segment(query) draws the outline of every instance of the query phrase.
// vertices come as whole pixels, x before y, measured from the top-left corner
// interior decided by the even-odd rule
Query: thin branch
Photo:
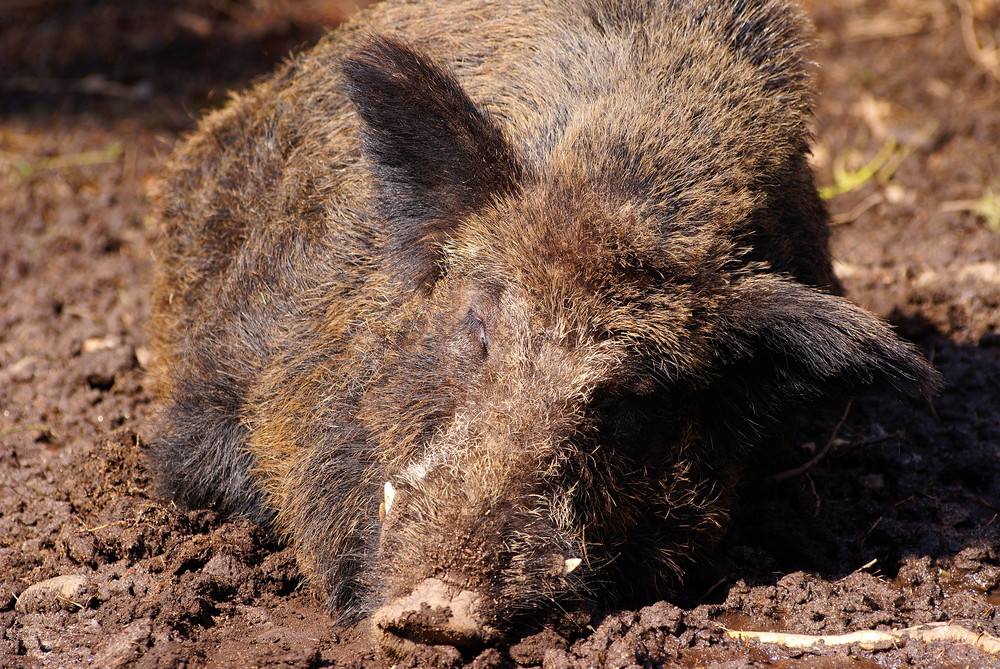
[[[812,459],[800,466],[793,469],[778,473],[768,477],[768,481],[778,482],[790,479],[805,473],[817,465],[825,457],[832,447],[838,435],[840,430],[845,422],[851,409],[853,400],[849,400],[843,414],[834,429],[825,445],[820,450]]]
[[[983,633],[977,633],[951,623],[932,623],[902,629],[881,631],[867,630],[837,635],[814,635],[768,632],[740,631],[723,628],[728,636],[742,640],[754,640],[764,643],[771,643],[798,649],[807,649],[821,643],[829,646],[855,644],[868,651],[889,645],[894,646],[901,645],[907,638],[927,642],[944,642],[971,646],[990,654],[1000,653],[1000,638]]]
[[[987,71],[996,81],[1000,83],[1000,49],[990,36],[988,40],[992,43],[988,45],[980,44],[975,28],[976,20],[975,13],[969,0],[963,0],[957,3],[961,14],[961,33],[966,50],[971,59]]]

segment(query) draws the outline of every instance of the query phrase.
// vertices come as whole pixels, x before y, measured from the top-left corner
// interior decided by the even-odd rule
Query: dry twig
[[[957,3],[961,14],[961,28],[963,41],[970,58],[984,69],[995,79],[1000,83],[1000,46],[993,40],[992,36],[987,36],[987,44],[981,44],[975,28],[976,20],[975,12],[969,0],[962,0]]]
[[[849,400],[843,414],[834,429],[825,445],[820,450],[812,459],[800,466],[792,469],[772,475],[767,479],[773,482],[780,482],[801,475],[816,466],[827,454],[834,444],[841,428],[846,420],[851,409],[852,404],[852,400]]]
[[[831,646],[836,645],[856,644],[862,648],[869,650],[884,647],[888,644],[893,646],[900,645],[908,638],[926,642],[944,642],[971,646],[991,654],[1000,653],[1000,638],[983,633],[977,633],[951,623],[931,623],[902,629],[880,631],[866,630],[837,635],[814,635],[768,632],[744,631],[725,629],[726,634],[733,638],[744,640],[756,640],[762,643],[771,643],[798,649],[807,649],[820,643]]]

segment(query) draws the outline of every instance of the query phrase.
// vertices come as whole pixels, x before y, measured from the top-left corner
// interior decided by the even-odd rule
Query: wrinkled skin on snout
[[[839,296],[827,248],[826,216],[807,163],[810,90],[804,18],[782,0],[715,3],[682,0],[546,2],[539,0],[424,2],[387,0],[206,118],[172,158],[157,203],[162,229],[152,322],[156,418],[149,441],[161,489],[183,505],[245,515],[267,525],[294,547],[300,568],[338,616],[370,619],[376,642],[392,657],[432,644],[470,648],[501,641],[518,621],[561,600],[586,596],[614,606],[670,595],[700,549],[719,537],[746,458],[785,430],[795,412],[818,398],[881,387],[916,395],[932,393],[939,379],[918,353],[878,319]]]

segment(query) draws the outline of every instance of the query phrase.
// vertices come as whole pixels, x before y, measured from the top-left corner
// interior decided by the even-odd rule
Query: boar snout
[[[497,630],[483,622],[480,612],[481,596],[477,593],[452,584],[452,579],[427,578],[416,586],[410,593],[392,600],[378,609],[372,618],[376,640],[386,653],[398,656],[411,653],[417,644],[436,645],[450,645],[460,648],[472,648],[484,645],[497,637]]]
[[[521,614],[555,598],[560,593],[575,590],[582,571],[581,546],[575,546],[554,518],[568,515],[568,509],[554,509],[552,500],[540,493],[545,487],[529,486],[512,472],[498,471],[497,442],[487,437],[476,444],[494,457],[435,466],[423,463],[411,467],[383,486],[384,496],[380,508],[381,527],[377,560],[363,577],[373,594],[371,624],[374,640],[387,654],[400,657],[417,652],[420,646],[452,646],[464,651],[488,645],[504,637]],[[545,468],[526,464],[529,471]]]

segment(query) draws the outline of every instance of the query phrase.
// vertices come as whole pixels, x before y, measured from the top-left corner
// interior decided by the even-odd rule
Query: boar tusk
[[[570,558],[565,560],[564,567],[564,574],[567,575],[574,571],[582,562],[582,558]]]
[[[382,511],[382,507],[380,507],[380,517],[388,514],[391,508],[396,492],[394,487],[389,480],[384,483],[384,501],[381,506],[384,506],[384,512]]]

